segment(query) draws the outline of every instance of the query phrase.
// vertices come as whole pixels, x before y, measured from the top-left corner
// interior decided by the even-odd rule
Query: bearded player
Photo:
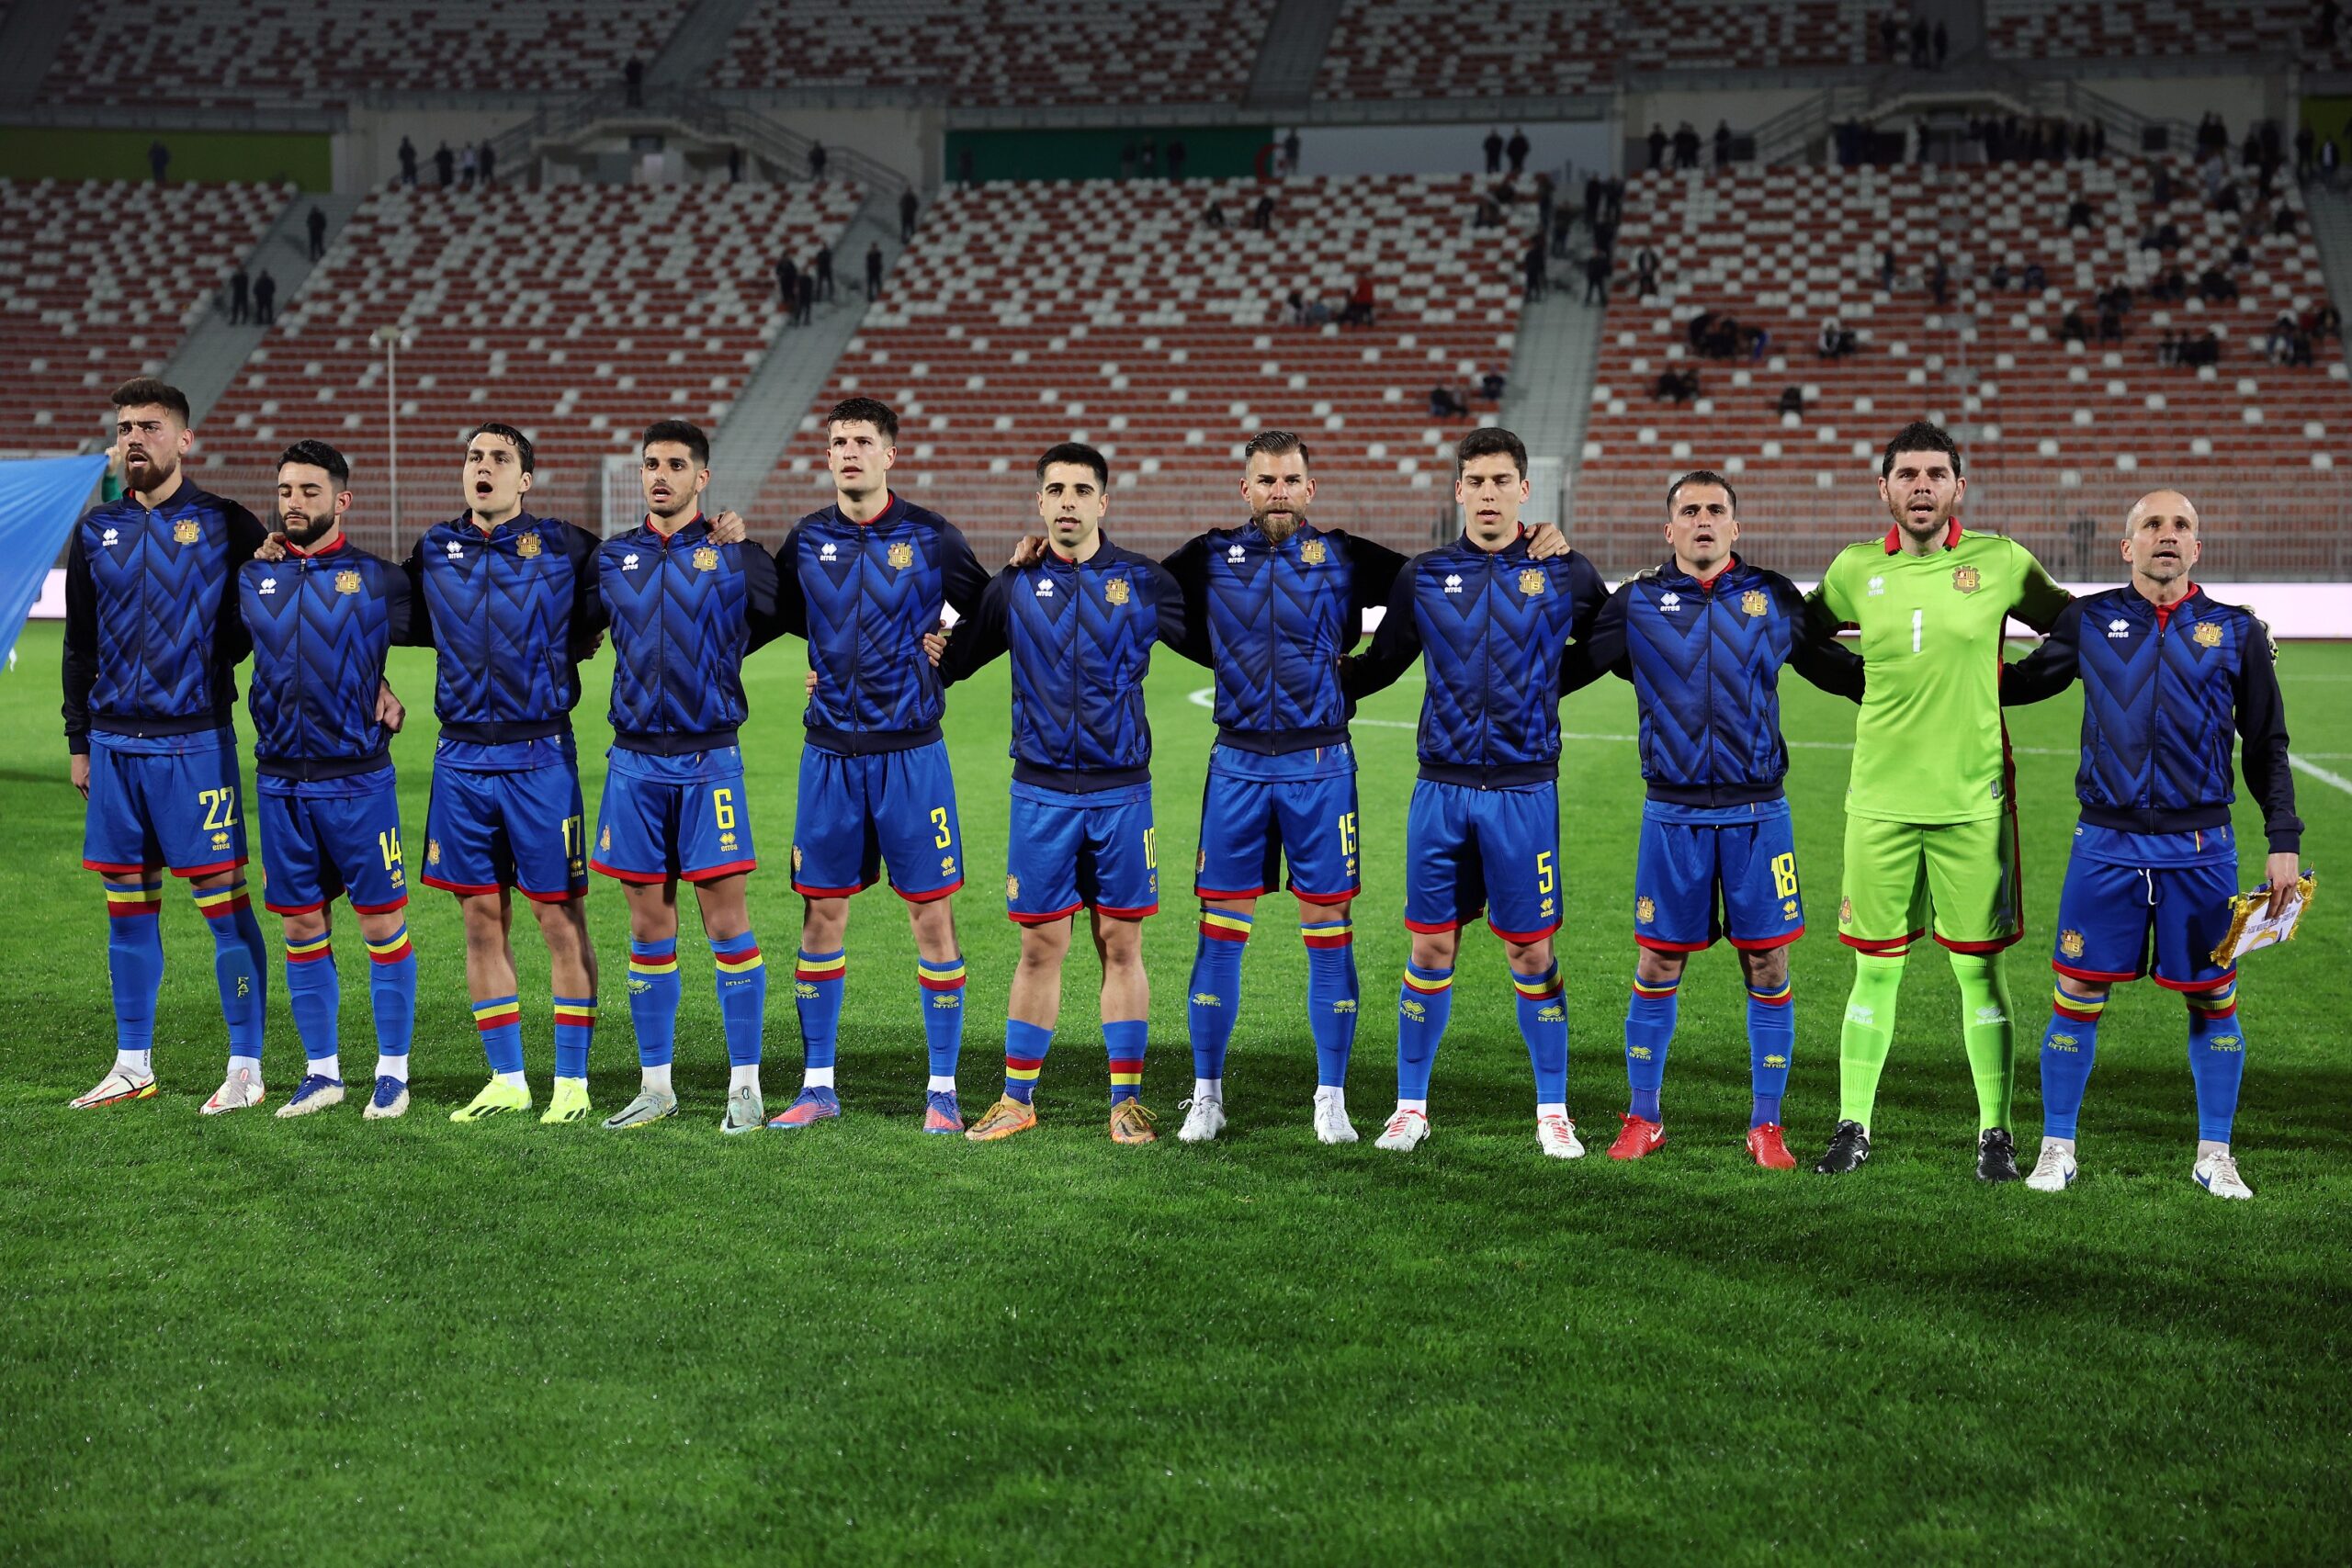
[[[2085,690],[2077,794],[2082,806],[2059,909],[2052,1015],[2041,1045],[2044,1140],[2028,1187],[2062,1191],[2077,1177],[2076,1127],[2110,987],[2148,975],[2183,998],[2199,1128],[2191,1178],[2216,1198],[2251,1199],[2232,1152],[2232,1129],[2247,1043],[2237,1009],[2236,971],[2211,957],[2227,934],[2239,852],[2231,823],[2233,739],[2241,739],[2245,781],[2263,810],[2269,913],[2278,914],[2300,876],[2300,832],[2275,652],[2266,627],[2246,610],[2211,599],[2190,579],[2202,550],[2197,509],[2177,491],[2144,495],[2129,513],[2121,546],[2130,582],[2070,604],[2039,649],[2005,673],[2005,702],[2040,701],[2081,677]]]
[[[214,938],[216,978],[230,1045],[227,1075],[202,1111],[217,1115],[260,1104],[266,955],[242,876],[247,855],[233,725],[234,668],[250,646],[237,612],[233,575],[264,538],[260,523],[243,506],[198,489],[182,468],[192,442],[187,399],[176,387],[144,377],[121,385],[111,397],[126,493],[86,513],[68,540],[62,680],[71,781],[87,800],[84,865],[102,877],[109,913],[108,958],[118,1045],[114,1066],[72,1106],[90,1108],[153,1097],[153,1039],[164,964],[159,923],[164,868],[187,882]]]
[[[1878,491],[1893,520],[1884,536],[1843,549],[1806,603],[1818,632],[1857,626],[1868,684],[1857,725],[1848,797],[1839,938],[1856,950],[1856,973],[1840,1037],[1840,1119],[1816,1172],[1849,1173],[1869,1158],[1874,1099],[1893,1037],[1902,971],[1912,944],[1929,932],[1947,950],[1961,995],[1962,1037],[1979,1106],[1976,1173],[1981,1180],[2018,1179],[2011,1121],[2015,1041],[1999,956],[2021,933],[2012,771],[2000,711],[2000,656],[2008,616],[2046,632],[2069,601],[2026,548],[2005,536],[1964,531],[1957,517],[1966,489],[1959,448],[1939,426],[1914,422],[1887,444]]]

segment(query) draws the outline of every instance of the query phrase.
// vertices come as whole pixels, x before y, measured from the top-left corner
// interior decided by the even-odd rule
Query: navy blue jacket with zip
[[[598,538],[569,523],[522,513],[485,534],[469,516],[435,524],[420,538],[404,563],[415,596],[410,641],[437,648],[435,708],[443,740],[498,745],[565,735],[581,693],[576,664],[590,652],[604,622],[593,561]]]
[[[388,649],[411,637],[413,598],[408,577],[400,567],[340,540],[320,553],[292,550],[280,561],[248,560],[238,569],[237,607],[254,650],[249,682],[257,773],[297,780],[324,780],[374,771],[389,764],[389,732],[375,717]]]
[[[2062,612],[2041,646],[2003,671],[2002,701],[2009,705],[2038,701],[2062,691],[2079,675],[2084,684],[2082,755],[2075,782],[2083,822],[2137,834],[2179,832],[2226,825],[2234,798],[2232,768],[2233,741],[2242,739],[2244,778],[2262,810],[2270,852],[2298,852],[2302,825],[2296,814],[2289,739],[2267,628],[2246,609],[2215,601],[2193,586],[2188,597],[2163,611],[2129,584],[2077,598]]]
[[[596,554],[599,606],[608,621],[616,658],[608,718],[617,745],[626,750],[661,755],[684,755],[733,746],[749,710],[741,678],[743,658],[775,634],[778,570],[772,557],[753,544],[713,545],[707,520],[698,515],[666,539],[647,524],[603,541]]]

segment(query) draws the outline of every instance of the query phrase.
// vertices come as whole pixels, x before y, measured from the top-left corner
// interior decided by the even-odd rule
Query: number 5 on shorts
[[[1548,896],[1554,893],[1555,885],[1555,870],[1553,865],[1554,851],[1540,852],[1536,858],[1539,894]]]

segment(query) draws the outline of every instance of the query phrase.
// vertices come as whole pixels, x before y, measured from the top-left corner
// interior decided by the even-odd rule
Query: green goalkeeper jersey
[[[1817,620],[1857,627],[1867,675],[1846,803],[1850,816],[1917,824],[1947,824],[1996,818],[2004,808],[2007,760],[1999,694],[2005,622],[2010,615],[2046,631],[2069,599],[2025,547],[2004,536],[1963,531],[1954,525],[1941,547],[1922,558],[1901,551],[1893,536],[1850,546],[1835,558],[1808,604]]]

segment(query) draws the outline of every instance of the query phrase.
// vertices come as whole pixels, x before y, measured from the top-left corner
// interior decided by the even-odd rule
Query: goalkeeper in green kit
[[[1841,1116],[1816,1172],[1850,1172],[1869,1157],[1872,1105],[1894,1031],[1902,969],[1912,944],[1929,933],[1948,951],[1962,998],[1962,1032],[1980,1107],[1976,1175],[1986,1181],[2018,1179],[2010,1124],[2015,1037],[1999,956],[2021,933],[2012,774],[1999,702],[2004,624],[2010,615],[2046,632],[2069,598],[2023,547],[2003,536],[1964,531],[1955,517],[1965,490],[1957,445],[1936,424],[1913,423],[1885,447],[1879,490],[1894,523],[1883,538],[1849,546],[1833,560],[1807,606],[1821,627],[1857,626],[1867,674],[1848,795],[1839,937],[1858,953],[1840,1042]]]

